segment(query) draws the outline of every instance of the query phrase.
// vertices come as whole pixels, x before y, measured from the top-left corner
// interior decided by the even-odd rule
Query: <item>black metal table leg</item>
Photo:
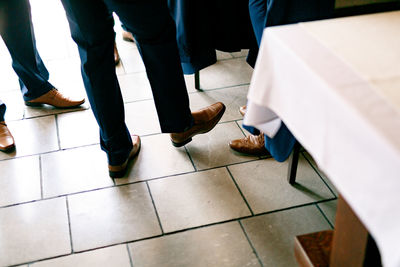
[[[194,75],[195,81],[195,88],[198,90],[200,90],[200,74],[198,70],[197,73],[196,71]]]
[[[289,158],[288,173],[287,179],[290,184],[294,184],[295,182],[297,170],[299,156],[300,150],[300,144],[296,141],[292,152]]]

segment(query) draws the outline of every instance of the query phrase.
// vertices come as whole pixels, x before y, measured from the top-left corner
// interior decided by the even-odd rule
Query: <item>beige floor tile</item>
[[[7,153],[0,153],[0,159],[3,159],[43,153],[51,151],[59,150],[58,143],[56,125],[54,116],[48,116],[39,118],[16,121],[9,122],[8,126],[15,139],[16,150],[14,152],[6,154]]]
[[[230,122],[228,123],[218,124],[213,130],[205,134],[199,135],[194,137],[192,142],[187,145],[188,150],[197,169],[200,170],[236,163],[257,159],[257,157],[244,155],[238,153],[231,150],[228,144],[232,140],[244,137],[244,136],[240,129],[235,122]]]
[[[215,64],[200,71],[200,86],[204,90],[227,87],[239,85],[249,84],[253,70],[246,62],[246,58],[235,58],[235,59],[219,61]]]
[[[247,219],[243,220],[242,223],[246,232],[258,254],[264,266],[284,267],[291,266],[297,266],[294,254],[294,236],[330,229],[329,225],[317,208],[314,206],[308,206],[279,212]]]
[[[88,267],[92,266],[99,267],[130,267],[130,261],[126,245],[119,245],[117,246],[111,247],[87,252],[74,254],[72,255],[54,259],[40,262],[32,264],[29,266],[38,267],[72,267],[70,266],[79,267]]]
[[[31,203],[0,209],[0,266],[14,265],[37,260],[71,253],[70,241],[66,203],[65,198],[59,198]]]
[[[152,94],[150,84],[148,80],[145,71],[140,73],[136,73],[121,75],[118,76],[120,86],[124,100],[124,102],[129,102],[148,99],[152,99]]]
[[[315,161],[307,151],[303,152],[304,157],[307,158],[317,171],[324,180],[328,185],[331,190],[333,191],[336,196],[339,196],[339,192],[338,191],[331,181],[318,167],[316,162]]]
[[[45,198],[84,191],[105,187],[112,186],[113,182],[108,173],[108,166],[106,154],[100,149],[99,145],[66,150],[42,155],[42,166],[43,194]]]
[[[126,242],[153,236],[160,235],[161,231],[152,202],[147,187],[145,183],[130,185],[106,189],[70,196],[68,197],[71,222],[71,227],[74,252],[100,247]]]
[[[143,135],[147,135],[151,134],[162,133],[159,125],[158,118],[155,105],[152,99],[147,101],[142,101],[125,104],[125,118],[126,124],[131,134]]]
[[[335,225],[336,212],[337,206],[337,200],[333,200],[331,201],[320,203],[318,205],[329,221],[332,225]]]
[[[226,110],[221,120],[223,122],[242,119],[243,117],[239,112],[239,107],[246,104],[248,86],[242,86],[236,87],[229,88],[210,91],[207,91],[190,94],[190,101],[192,112],[212,104],[216,102],[222,102],[226,105]]]
[[[187,228],[199,226],[232,219],[250,215],[250,212],[226,169],[222,168],[212,170],[155,180],[149,182],[150,189],[164,230],[166,232],[171,232]]]
[[[141,138],[142,146],[138,155],[128,167],[129,172],[126,177],[115,180],[117,184],[122,184],[126,183],[171,175],[186,173],[195,171],[195,170],[184,148],[177,148],[173,147],[169,138],[169,135],[165,134],[161,135],[148,136]]]
[[[232,52],[231,55],[235,58],[243,57],[247,57],[248,53],[249,53],[249,49],[243,49],[239,52]]]
[[[39,159],[38,155],[33,157],[27,157],[3,161],[0,161],[0,168],[1,172],[0,179],[0,186],[1,190],[0,199],[0,206],[4,206],[14,204],[35,200],[41,198],[40,172]]]
[[[222,60],[231,59],[233,58],[232,54],[228,52],[224,52],[222,51],[216,50],[217,60]]]
[[[5,121],[18,120],[20,120],[24,118],[24,111],[25,107],[22,96],[21,92],[18,90],[13,90],[7,92],[1,93],[1,97],[0,100],[4,103],[6,104],[7,109],[5,115]]]
[[[99,128],[92,112],[92,110],[81,111],[61,114],[57,116],[58,127],[59,131],[60,145],[62,149],[76,147],[84,145],[97,144],[100,142],[99,132]]]
[[[211,266],[226,267],[260,266],[259,262],[252,250],[241,228],[237,222],[223,224],[184,232],[166,236],[160,238],[142,241],[130,244],[129,246],[134,266],[149,267],[157,267],[161,266],[166,267],[185,266],[196,267]]]
[[[248,163],[240,164],[228,167],[253,211],[258,214],[259,213],[281,209],[303,204],[310,203],[335,197],[328,188],[304,158],[300,156],[295,186],[291,186],[287,181],[287,174],[288,162],[281,163],[277,162],[273,159],[266,159]]]
[[[130,73],[145,72],[145,67],[140,55],[140,54],[135,44],[129,43],[124,45],[120,45],[120,43],[118,43],[118,47],[121,60],[122,63],[125,71],[125,73],[129,74]]]

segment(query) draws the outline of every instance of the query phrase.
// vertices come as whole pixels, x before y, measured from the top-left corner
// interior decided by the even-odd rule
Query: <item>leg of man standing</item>
[[[78,106],[82,104],[85,100],[80,100],[74,101],[66,98],[57,91],[52,84],[48,83],[49,74],[36,48],[36,43],[31,18],[30,4],[28,0],[15,0],[11,1],[0,1],[0,33],[9,51],[12,58],[12,65],[19,78],[20,85],[24,100],[27,105],[35,106],[43,104],[49,104],[61,108],[66,108]]]
[[[118,177],[124,173],[127,161],[137,153],[140,141],[136,135],[132,147],[132,142],[124,121],[124,113],[123,102],[113,63],[113,49],[114,41],[113,22],[108,9],[115,12],[130,32],[134,35],[143,60],[152,89],[162,131],[172,133],[171,138],[174,145],[179,146],[186,144],[194,135],[211,130],[221,118],[225,108],[221,102],[192,115],[190,111],[188,96],[180,64],[175,35],[175,25],[169,14],[166,1],[162,0],[130,1],[126,0],[122,1],[100,1],[62,0],[69,20],[72,36],[78,46],[82,63],[82,73],[86,90],[95,116],[100,127],[101,146],[108,156],[110,176]]]

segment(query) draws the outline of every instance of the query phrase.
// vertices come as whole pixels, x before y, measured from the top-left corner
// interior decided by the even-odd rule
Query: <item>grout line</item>
[[[238,222],[246,238],[249,243],[250,247],[252,248],[253,252],[258,260],[260,264],[260,266],[264,267],[264,266],[259,256],[257,251],[256,250],[249,237],[241,221],[239,220]]]
[[[42,158],[40,154],[39,157],[39,171],[40,185],[41,199],[45,198],[44,197],[43,182],[43,177],[42,162]]]
[[[71,253],[73,254],[74,252],[72,238],[71,220],[70,218],[69,205],[68,196],[65,197],[66,201],[67,214],[68,220],[69,233],[70,239]]]
[[[241,128],[237,120],[235,120],[235,122],[243,134],[245,138],[247,136],[245,132],[244,133],[242,126]]]
[[[162,234],[163,236],[164,234],[164,232],[161,222],[156,206],[150,189],[148,182],[147,181],[145,182],[151,199],[156,215],[158,221]]]
[[[329,219],[328,219],[326,215],[322,210],[317,203],[315,205],[319,211],[320,211],[322,215],[331,227],[333,229],[334,229],[334,225],[332,225],[332,224]]]
[[[54,115],[55,119],[56,131],[57,134],[58,148],[60,151],[61,149],[60,135],[59,131],[58,118],[58,114],[56,114]]]
[[[186,146],[186,144],[184,147],[189,158],[192,164],[195,171],[196,173],[198,171],[190,154]]]
[[[135,266],[133,264],[132,256],[129,249],[129,245],[127,242],[126,246],[127,250],[130,263],[131,267]]]
[[[301,154],[303,157],[309,164],[312,168],[317,174],[323,182],[328,188],[333,195],[334,195],[336,199],[337,197],[337,195],[335,193],[328,184],[325,180],[321,175],[316,167],[314,167],[314,166],[310,161],[304,154],[304,152],[301,152]]]
[[[246,198],[240,188],[233,176],[231,172],[227,166],[226,169],[228,172],[232,180],[236,187],[243,199],[251,213],[252,216],[254,216],[254,213],[249,204]]]

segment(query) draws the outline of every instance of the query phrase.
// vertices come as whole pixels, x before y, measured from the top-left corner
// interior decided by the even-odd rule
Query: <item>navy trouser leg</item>
[[[72,37],[78,46],[81,62],[81,70],[84,83],[87,94],[91,107],[100,129],[100,141],[102,149],[107,153],[109,164],[116,165],[123,163],[129,154],[132,147],[132,141],[128,130],[125,124],[124,109],[123,101],[115,70],[115,65],[113,52],[115,34],[113,28],[113,18],[103,1],[62,0],[65,10],[66,10]]]
[[[38,53],[31,19],[31,14],[29,2],[28,0],[13,0],[11,1],[0,1],[0,33],[10,53],[12,60],[12,65],[19,78],[20,85],[24,100],[27,101],[34,99],[44,94],[54,87],[48,82],[49,74]]]
[[[0,122],[6,120],[4,119],[6,110],[6,106],[2,101],[1,99],[0,102]]]
[[[163,0],[129,1],[106,0],[104,1],[112,11],[116,12],[122,22],[125,26],[134,36],[146,68],[148,78],[150,82],[157,111],[162,132],[180,132],[192,125],[192,118],[189,106],[189,101],[183,74],[176,40],[176,29],[175,24],[169,12],[167,1]]]

